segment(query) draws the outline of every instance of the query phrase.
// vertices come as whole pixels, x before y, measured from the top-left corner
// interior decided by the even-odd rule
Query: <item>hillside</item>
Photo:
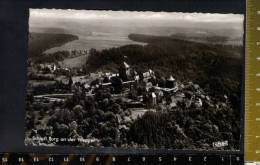
[[[201,43],[186,41],[165,36],[131,35],[129,38],[148,43],[144,45],[130,45],[98,51],[94,49],[89,50],[88,58],[80,56],[70,59],[63,59],[64,64],[79,66],[78,61],[87,61],[83,72],[71,72],[72,79],[68,78],[68,72],[42,72],[41,67],[34,67],[29,77],[33,84],[27,98],[26,131],[26,145],[66,145],[103,147],[142,148],[160,148],[214,150],[238,150],[240,142],[240,126],[241,122],[240,109],[240,96],[242,56],[242,47],[227,46]],[[108,79],[106,72],[117,73],[119,66],[124,60],[140,74],[151,68],[156,74],[144,80],[132,81],[130,85],[123,86],[119,77]],[[178,91],[172,92],[165,91],[166,83],[165,78],[172,74],[176,80],[175,86]],[[42,61],[58,61],[67,53],[57,52],[53,54],[43,54]],[[64,141],[51,142],[49,141],[33,140],[33,137],[43,137],[50,136],[58,139],[65,138],[74,138],[76,142]],[[58,94],[69,96],[61,100],[53,97]],[[99,81],[105,83],[110,85],[98,85]],[[217,147],[218,142],[225,144]],[[52,96],[47,99],[45,94]],[[91,73],[86,75],[85,71]],[[103,71],[95,74],[96,71]],[[155,95],[155,99],[150,99]]]
[[[131,34],[128,36],[131,40],[139,42],[153,43],[157,43],[161,41],[187,41],[191,41],[189,42],[193,44],[196,43],[203,43],[204,45],[208,45],[214,47],[220,47],[224,50],[229,52],[230,55],[234,55],[239,57],[241,56],[242,46],[238,44],[237,46],[237,43],[242,43],[242,39],[238,38],[233,38],[225,36],[217,36],[213,34],[209,35],[203,34],[194,34],[176,33],[178,34],[173,34],[169,36],[156,36],[140,34]],[[232,45],[228,45],[227,43],[232,41],[236,43],[236,44]]]
[[[137,41],[149,43],[145,46],[135,45],[128,45],[101,51],[92,50],[87,60],[86,69],[90,72],[98,70],[115,71],[122,60],[127,56],[127,62],[138,71],[144,71],[150,68],[154,70],[158,76],[167,76],[171,74],[177,79],[181,81],[193,81],[199,84],[209,92],[214,95],[223,95],[225,94],[234,99],[233,105],[239,107],[240,93],[241,69],[243,48],[238,46],[216,45],[199,43],[170,38],[172,37],[160,36],[136,35],[131,34],[129,38]]]
[[[29,33],[28,50],[28,57],[31,59],[37,59],[42,57],[38,55],[40,55],[46,50],[51,48],[60,46],[68,42],[79,39],[77,38],[79,37],[74,35],[68,34],[63,34],[45,33],[39,33],[31,32],[33,33]]]

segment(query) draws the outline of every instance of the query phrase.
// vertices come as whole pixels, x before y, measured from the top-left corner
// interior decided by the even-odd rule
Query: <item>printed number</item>
[[[64,162],[69,162],[69,158],[68,157],[64,157]]]
[[[2,157],[2,162],[8,162],[8,159],[6,157]]]
[[[116,160],[116,158],[114,157],[112,157],[112,162],[115,162]]]
[[[80,162],[85,162],[85,158],[84,157],[80,157]]]
[[[24,162],[24,161],[23,157],[19,157],[18,160],[18,162]]]
[[[49,162],[54,162],[54,158],[53,157],[49,157]]]
[[[37,157],[33,157],[33,161],[35,162],[39,162],[39,158]]]

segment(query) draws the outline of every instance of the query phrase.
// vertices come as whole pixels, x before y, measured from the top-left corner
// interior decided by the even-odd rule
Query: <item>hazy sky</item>
[[[105,11],[97,10],[74,10],[70,9],[66,10],[56,9],[30,9],[30,19],[44,18],[53,19],[51,18],[60,19],[70,19],[103,20],[116,20],[114,19],[123,20],[161,20],[176,21],[176,20],[196,22],[220,22],[237,23],[241,23],[245,16],[238,14],[221,14],[199,13],[186,13],[166,12],[134,11],[108,11],[110,10]]]
[[[163,30],[167,35],[172,33],[171,28],[189,28],[198,31],[198,29],[205,30],[213,32],[217,34],[224,33],[225,29],[233,31],[235,32],[231,34],[227,30],[226,34],[242,36],[243,32],[243,27],[244,15],[238,14],[225,14],[197,13],[166,12],[135,11],[121,11],[99,10],[80,10],[66,9],[68,10],[60,9],[30,9],[30,15],[29,24],[30,28],[40,27],[41,28],[49,27],[54,28],[62,28],[71,31],[77,32],[82,31],[86,28],[99,31],[107,31],[112,32],[114,29],[114,32],[123,31],[124,33],[133,32],[142,32],[162,34]],[[157,28],[156,31],[153,29]]]
[[[76,10],[70,9],[66,10],[62,9],[30,9],[29,28],[29,32],[58,33],[64,33],[73,34],[79,36],[79,40],[71,43],[73,48],[78,47],[86,47],[86,45],[96,48],[100,47],[103,48],[125,45],[132,42],[127,38],[129,34],[134,33],[164,36],[168,36],[179,33],[184,33],[187,35],[211,36],[209,35],[218,36],[226,36],[237,40],[238,37],[242,43],[243,31],[243,27],[244,15],[236,14],[221,14],[199,13],[164,12],[134,11],[84,10]]]

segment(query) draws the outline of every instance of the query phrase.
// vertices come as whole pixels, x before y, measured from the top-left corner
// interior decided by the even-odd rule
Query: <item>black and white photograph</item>
[[[29,9],[28,29],[27,82],[26,91],[25,146],[66,146],[103,148],[108,147],[124,149],[154,149],[239,151],[242,136],[241,127],[242,82],[244,51],[244,14],[196,13],[139,11],[87,10],[63,9],[44,9]]]

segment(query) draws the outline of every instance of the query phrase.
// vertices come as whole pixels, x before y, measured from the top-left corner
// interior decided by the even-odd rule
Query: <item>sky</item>
[[[86,29],[90,29],[93,31],[113,33],[121,32],[125,34],[139,32],[144,34],[169,35],[176,32],[174,28],[194,30],[194,31],[198,31],[202,30],[204,32],[224,35],[243,36],[244,26],[243,27],[244,15],[240,14],[229,14],[207,13],[193,13],[171,12],[162,12],[140,11],[122,11],[100,10],[95,10],[53,9],[30,9],[29,25],[30,29],[41,28],[60,28],[73,33],[74,34],[82,34],[86,33]]]
[[[108,11],[100,10],[76,10],[70,9],[66,10],[60,9],[30,9],[30,19],[38,18],[59,19],[69,19],[92,20],[162,20],[175,21],[179,20],[183,21],[200,22],[218,22],[235,23],[239,23],[244,20],[244,16],[240,14],[219,14],[201,13],[197,13],[165,12],[161,12],[139,11],[114,11],[106,10]]]
[[[55,33],[66,33],[79,36],[79,40],[72,43],[70,47],[84,47],[88,45],[92,47],[112,47],[120,45],[129,44],[130,41],[127,36],[132,33],[165,36],[169,36],[174,34],[181,33],[188,35],[205,36],[227,36],[231,38],[242,42],[243,34],[244,30],[243,29],[244,15],[239,14],[197,13],[167,12],[135,11],[122,11],[100,10],[95,10],[53,9],[30,9],[29,26],[29,31],[32,32]]]

